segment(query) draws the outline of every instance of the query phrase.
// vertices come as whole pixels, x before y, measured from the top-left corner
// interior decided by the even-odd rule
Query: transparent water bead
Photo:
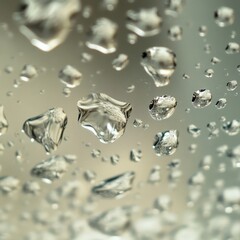
[[[119,2],[119,0],[102,0],[102,4],[101,4],[103,8],[109,11],[111,11],[115,10]]]
[[[229,91],[233,91],[237,88],[238,84],[239,83],[235,80],[230,80],[232,81],[227,82],[226,87],[227,85],[227,90]]]
[[[239,53],[240,49],[240,45],[238,43],[234,42],[229,42],[226,47],[225,50],[226,54],[234,54]]]
[[[177,130],[169,130],[161,132],[160,132],[156,134],[154,140],[153,144],[153,148],[157,156],[167,155],[171,155],[175,153],[179,144],[178,137],[179,134]]]
[[[33,65],[29,64],[26,65],[25,64],[21,72],[20,77],[21,80],[27,82],[33,78],[34,78],[38,75],[37,70]]]
[[[4,106],[2,105],[0,105],[0,136],[4,135],[7,131],[9,126],[8,121],[6,118],[4,111]]]
[[[113,68],[117,71],[121,71],[122,70],[128,65],[129,61],[128,56],[125,54],[119,54],[118,57],[113,60],[112,63]]]
[[[94,49],[100,52],[105,54],[109,54],[115,52],[117,47],[117,45],[116,40],[115,40],[118,28],[117,24],[106,18],[99,18],[96,22],[91,28],[89,35],[89,37],[86,43],[87,47],[91,48],[89,49]]]
[[[207,34],[208,29],[207,26],[203,25],[201,26],[200,26],[198,30],[200,38],[201,37],[205,37]]]
[[[212,97],[210,90],[205,89],[201,89],[196,91],[193,93],[192,99],[192,103],[195,108],[202,108],[206,107],[211,103]]]
[[[162,212],[162,211],[166,211],[169,210],[169,209],[172,205],[172,200],[170,196],[168,195],[162,195],[158,197],[157,197],[154,202],[154,208],[155,208]]]
[[[142,158],[142,151],[139,149],[132,149],[130,152],[130,160],[134,162],[140,162]]]
[[[185,1],[186,0],[166,0],[165,3],[165,8],[166,6],[165,13],[167,15],[169,15],[173,17],[177,17],[180,12],[182,11]]]
[[[55,155],[57,156],[53,156],[48,159],[44,160],[36,165],[31,169],[31,175],[35,177],[39,178],[43,181],[47,183],[51,183],[56,180],[62,178],[62,176],[66,173],[68,166],[72,163],[71,159],[70,162],[67,156],[63,156]]]
[[[152,77],[156,86],[156,87],[160,87],[168,85],[170,81],[170,78],[173,74],[177,65],[176,61],[176,57],[175,53],[171,50],[165,47],[152,47],[147,49],[146,50],[146,51],[142,53],[141,65],[143,66],[148,75]]]
[[[20,32],[31,41],[32,45],[33,45],[41,50],[46,52],[50,51],[64,42],[69,33],[70,32],[74,22],[74,20],[79,12],[81,7],[80,1],[76,0],[60,0],[62,1],[54,0],[45,1],[27,0],[22,0],[19,7],[18,11],[14,13],[14,18],[18,23]]]
[[[70,65],[66,65],[63,69],[61,69],[58,76],[61,81],[64,85],[69,88],[74,88],[80,85],[82,78],[82,74],[76,69]]]
[[[161,167],[158,165],[154,166],[153,166],[150,171],[148,178],[148,183],[153,184],[159,183],[161,180]]]
[[[204,73],[205,77],[210,78],[212,78],[214,74],[214,70],[212,69],[206,69]]]
[[[158,9],[156,7],[152,8],[146,9],[141,9],[138,11],[128,10],[127,13],[127,22],[126,27],[130,30],[134,32],[136,34],[143,37],[153,36],[159,33],[162,23],[162,18],[160,17]]]
[[[93,193],[100,196],[104,198],[119,198],[124,196],[126,192],[130,191],[132,189],[132,185],[135,177],[135,172],[130,171],[128,172],[122,173],[122,174],[111,177],[104,180],[98,184],[93,187],[92,190]]]
[[[235,17],[234,14],[234,10],[231,8],[224,6],[223,6],[219,8],[214,12],[214,16],[216,24],[220,27],[224,27],[232,25],[234,22]]]
[[[229,207],[231,208],[236,207],[240,207],[240,190],[239,186],[231,186],[233,187],[228,187],[224,189],[222,193],[220,193],[218,197],[218,201],[225,207]]]
[[[191,124],[190,124],[187,129],[188,133],[192,135],[192,137],[196,138],[200,136],[201,132],[201,129],[196,126],[197,125]]]
[[[0,178],[0,192],[3,194],[9,194],[14,191],[18,188],[20,184],[20,180],[14,177],[10,176],[3,176],[1,177]]]
[[[171,96],[167,95],[162,95],[164,96],[155,97],[151,102],[149,106],[149,112],[151,117],[155,120],[161,120],[166,119],[172,116],[175,111],[177,104],[177,102],[175,98]]]
[[[28,137],[34,140],[39,143],[45,148],[46,152],[51,152],[56,150],[62,139],[65,128],[67,124],[67,117],[63,109],[61,108],[53,108],[42,114],[35,117],[30,118],[24,122],[23,126],[23,130]]]
[[[221,60],[219,58],[215,57],[214,56],[211,60],[212,65],[215,65],[221,62]]]
[[[178,41],[182,39],[183,31],[182,27],[181,27],[177,25],[173,26],[168,30],[168,36],[171,41]]]
[[[205,178],[204,174],[200,171],[194,174],[194,175],[190,177],[188,183],[191,185],[195,186],[199,186],[203,185],[204,181],[205,183]]]
[[[38,194],[41,189],[40,184],[38,182],[34,181],[29,181],[25,182],[22,188],[22,191],[26,194],[31,194],[35,195]]]
[[[227,102],[226,98],[220,98],[216,103],[215,105],[217,109],[222,109],[226,107]]]
[[[77,104],[78,109],[79,113],[78,120],[81,126],[89,130],[95,134],[101,142],[106,143],[111,143],[123,135],[132,109],[131,105],[129,103],[121,102],[108,96],[108,95],[101,93],[93,93],[84,98],[80,99]]]
[[[229,121],[223,124],[222,127],[222,128],[226,134],[227,133],[229,136],[233,136],[238,134],[240,130],[240,122],[237,120],[233,119],[232,121]]]

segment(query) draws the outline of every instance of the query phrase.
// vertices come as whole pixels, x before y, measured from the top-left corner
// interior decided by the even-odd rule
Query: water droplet
[[[219,194],[218,199],[219,203],[223,205],[226,208],[232,208],[232,210],[237,207],[238,209],[240,206],[240,188],[237,186],[231,186],[233,187],[228,187],[226,188]]]
[[[87,63],[91,61],[92,61],[93,57],[91,54],[84,52],[81,54],[81,60],[83,63]]]
[[[180,159],[175,159],[171,160],[171,161],[168,165],[168,169],[172,170],[173,169],[179,168],[181,163]]]
[[[143,121],[140,119],[135,119],[133,123],[133,125],[136,129],[138,127],[142,127],[143,125]]]
[[[169,130],[161,132],[160,132],[155,135],[155,138],[153,144],[153,148],[157,156],[167,155],[171,155],[174,154],[177,149],[179,143],[178,140],[178,135],[179,135],[177,130]]]
[[[10,74],[12,73],[14,69],[13,68],[12,66],[6,66],[4,69],[5,73]]]
[[[128,56],[125,54],[119,54],[117,58],[114,59],[112,63],[113,67],[116,71],[120,71],[122,70],[128,65],[129,61]]]
[[[142,151],[138,149],[139,150],[135,149],[132,149],[130,152],[130,160],[134,162],[140,162],[142,158]]]
[[[171,41],[178,41],[182,39],[183,31],[182,27],[181,27],[177,25],[173,26],[168,30],[168,36]]]
[[[237,145],[237,146],[233,148],[228,150],[227,148],[224,153],[232,160],[233,168],[240,168],[240,145]]]
[[[196,173],[191,177],[189,179],[189,184],[195,186],[199,186],[203,185],[204,181],[205,183],[205,178],[204,174],[200,171]]]
[[[192,99],[192,103],[195,108],[202,108],[206,107],[211,103],[212,97],[210,90],[205,89],[201,89],[196,91],[193,93]]]
[[[0,156],[3,155],[5,148],[3,144],[1,142],[0,144]]]
[[[209,170],[212,163],[212,157],[211,155],[208,155],[204,156],[200,162],[199,167],[203,169],[204,170]]]
[[[240,65],[237,66],[237,71],[240,72]]]
[[[183,79],[186,80],[186,79],[190,79],[190,76],[188,74],[184,73],[183,75]]]
[[[119,2],[119,0],[103,0],[102,3],[102,7],[107,10],[110,11],[111,11],[115,10]]]
[[[2,105],[0,105],[0,136],[4,135],[7,131],[9,126],[9,125],[4,112],[4,106]]]
[[[91,28],[91,30],[89,34],[89,38],[86,44],[90,49],[94,49],[100,52],[105,54],[109,54],[115,52],[117,47],[117,44],[115,39],[117,32],[118,27],[117,24],[106,18],[101,18],[96,21],[96,23]]]
[[[133,45],[137,42],[138,38],[138,36],[137,35],[133,33],[129,33],[127,36],[128,42]]]
[[[92,13],[92,9],[91,6],[84,6],[83,10],[82,11],[82,16],[87,19],[91,17]]]
[[[97,149],[93,149],[91,153],[91,156],[94,158],[99,158],[101,155],[101,150]]]
[[[135,85],[132,85],[127,88],[127,93],[132,93],[135,89]]]
[[[225,98],[220,98],[216,103],[215,105],[217,109],[222,109],[226,107],[227,101]]]
[[[162,96],[154,98],[151,102],[149,106],[149,112],[151,117],[155,120],[161,120],[166,119],[172,116],[175,111],[177,104],[177,102],[175,98],[171,96],[165,95]]]
[[[64,87],[62,91],[63,95],[66,97],[70,97],[71,93],[71,89],[67,87]]]
[[[60,2],[55,0],[45,1],[35,1],[32,0],[28,1],[22,1],[18,12],[14,13],[14,18],[18,23],[20,32],[31,41],[32,45],[33,45],[43,51],[50,51],[61,44],[66,38],[71,30],[74,20],[80,10],[80,1],[77,0],[63,1]]]
[[[148,178],[148,183],[153,184],[159,183],[161,180],[161,173],[160,171],[161,169],[159,165],[156,165],[155,167],[154,165],[150,171]]]
[[[219,135],[219,128],[218,130],[216,122],[210,122],[207,124],[207,128],[209,132],[209,134],[208,139],[212,139],[218,137]]]
[[[21,72],[20,77],[21,80],[27,82],[33,78],[35,78],[38,74],[36,69],[33,65],[27,64],[26,66],[25,64]]]
[[[238,43],[234,42],[229,42],[226,47],[225,50],[226,54],[234,54],[239,53],[240,49],[240,45]]]
[[[228,84],[225,86],[227,86],[227,90],[229,91],[233,91],[237,88],[238,82],[236,80],[232,80],[226,83]]]
[[[112,165],[117,165],[118,164],[120,160],[120,156],[117,154],[113,154],[115,155],[110,156],[110,161]]]
[[[197,125],[191,124],[190,124],[187,129],[188,133],[192,135],[192,137],[196,138],[200,136],[201,132],[201,129],[196,126]]]
[[[79,112],[78,120],[81,126],[91,131],[98,137],[101,142],[105,143],[109,143],[113,142],[121,136],[122,136],[125,130],[127,122],[131,112],[132,108],[129,103],[121,102],[112,98],[105,94],[101,93],[93,93],[84,98],[80,99],[77,104]]]
[[[93,183],[95,181],[96,177],[97,176],[95,172],[90,170],[86,170],[84,173],[84,176],[85,180],[91,183]]]
[[[173,17],[177,17],[180,12],[182,11],[185,0],[166,0],[165,3],[165,8],[166,6],[165,13],[167,15],[169,15]]]
[[[221,157],[225,155],[228,149],[228,146],[226,145],[222,145],[220,146],[216,149],[216,150],[219,157]]]
[[[40,184],[38,182],[34,181],[28,181],[24,183],[22,190],[25,194],[31,194],[35,195],[38,194],[41,189]]]
[[[212,69],[206,69],[205,72],[205,77],[210,78],[212,78],[214,74],[214,70]]]
[[[198,145],[193,143],[191,144],[190,144],[189,148],[188,148],[191,153],[195,153],[198,146],[196,146]]]
[[[128,10],[127,13],[127,22],[126,27],[130,30],[134,32],[136,34],[143,37],[153,36],[159,33],[162,23],[162,18],[160,17],[158,9],[154,7],[154,8],[145,9],[141,9],[138,11]]]
[[[233,24],[234,22],[234,10],[231,8],[224,6],[223,6],[219,8],[214,12],[214,15],[216,24],[220,27],[225,27]]]
[[[171,50],[167,48],[163,47],[152,47],[152,48],[145,49],[147,50],[142,54],[141,66],[142,65],[147,73],[151,76],[155,83],[156,87],[161,87],[169,84],[170,80],[170,78],[173,74],[175,70],[177,64],[176,63],[176,57],[175,53]]]
[[[233,119],[232,121],[229,121],[223,124],[222,127],[222,128],[226,134],[227,133],[229,136],[233,136],[238,134],[240,130],[240,122],[237,120]]]
[[[53,156],[46,160],[44,160],[36,165],[31,169],[31,175],[38,178],[43,179],[41,180],[49,184],[56,180],[62,178],[62,177],[66,172],[69,164],[71,164],[65,156],[61,156],[55,155],[57,156]]]
[[[215,65],[221,62],[221,60],[219,58],[215,57],[214,56],[211,60],[211,62],[214,66]]]
[[[204,46],[204,51],[208,54],[212,53],[211,52],[211,48],[212,48],[210,44],[206,43]]]
[[[162,212],[162,211],[166,211],[170,209],[168,208],[170,208],[172,204],[172,200],[170,196],[168,195],[162,195],[158,197],[157,197],[154,202],[154,208],[155,208]]]
[[[2,176],[4,177],[0,177],[0,192],[3,194],[9,194],[14,191],[19,187],[20,182],[17,178],[10,176]]]
[[[62,139],[65,128],[67,124],[67,117],[65,113],[62,108],[53,108],[42,114],[35,117],[30,118],[24,122],[23,126],[23,130],[28,137],[34,140],[39,143],[45,148],[46,152],[51,152],[56,150]]]
[[[70,88],[74,88],[80,85],[82,77],[82,75],[78,70],[73,67],[69,65],[67,65],[61,70],[60,71],[58,76],[62,83],[66,85],[66,87]]]
[[[95,194],[100,196],[104,198],[118,198],[124,196],[126,192],[130,191],[132,189],[132,185],[135,177],[135,173],[133,172],[126,172],[119,175],[114,176],[106,179],[101,182],[94,187],[92,188],[92,192]]]
[[[201,26],[200,26],[198,30],[199,32],[199,36],[201,37],[205,37],[207,34],[208,29],[207,26],[203,25]]]

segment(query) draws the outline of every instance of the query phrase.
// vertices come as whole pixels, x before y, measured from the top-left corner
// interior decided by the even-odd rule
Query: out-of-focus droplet
[[[4,106],[2,105],[0,105],[0,136],[4,135],[7,131],[9,126],[9,125],[4,112]]]
[[[237,66],[237,71],[240,72],[240,65]]]
[[[94,158],[99,158],[101,155],[101,150],[97,149],[93,149],[91,152],[91,156]]]
[[[228,149],[228,146],[224,144],[224,145],[219,146],[216,150],[217,153],[219,157],[221,157],[225,155]]]
[[[194,175],[190,177],[188,182],[190,183],[188,184],[195,186],[199,186],[203,185],[204,181],[205,183],[205,178],[204,174],[200,171],[194,174]]]
[[[214,56],[211,60],[211,62],[214,66],[215,65],[221,62],[221,60],[219,58],[215,57]]]
[[[3,155],[5,148],[3,144],[1,142],[0,144],[0,156]]]
[[[240,45],[238,43],[234,42],[229,42],[226,47],[225,50],[226,54],[234,54],[239,53],[240,49]]]
[[[161,171],[160,171],[161,169],[159,165],[156,165],[155,167],[154,165],[150,171],[148,178],[148,183],[153,184],[159,183],[161,180]]]
[[[67,65],[62,69],[61,69],[58,76],[61,81],[66,87],[70,88],[74,88],[80,85],[82,77],[82,75],[78,70],[73,67],[69,65]]]
[[[122,70],[128,65],[129,61],[128,56],[125,54],[119,54],[118,57],[113,60],[112,63],[113,68],[117,71],[121,71]]]
[[[110,156],[110,161],[112,165],[117,165],[118,164],[120,160],[120,156],[117,154],[113,154],[115,155]]]
[[[206,107],[211,103],[212,97],[210,90],[205,89],[201,89],[196,91],[193,93],[192,99],[192,103],[195,108],[202,108]]]
[[[162,195],[158,197],[157,197],[154,202],[154,208],[155,208],[162,212],[165,211],[169,210],[169,208],[170,208],[172,204],[172,200],[170,196],[168,195]]]
[[[130,85],[127,89],[127,93],[132,93],[135,89],[135,85]]]
[[[220,27],[224,27],[232,25],[234,22],[234,18],[235,18],[234,14],[234,10],[231,8],[224,6],[223,6],[219,8],[214,12],[214,16],[216,24]]]
[[[188,133],[192,135],[192,137],[196,138],[200,136],[201,132],[201,129],[196,126],[197,125],[191,124],[190,124],[187,129]]]
[[[124,196],[124,194],[132,189],[132,185],[135,177],[135,173],[133,172],[125,172],[125,173],[106,179],[101,182],[93,187],[92,190],[93,193],[100,196],[104,198],[118,198]]]
[[[173,17],[177,17],[181,11],[182,11],[185,0],[166,0],[165,3],[165,8],[166,6],[165,13],[165,14]]]
[[[14,18],[18,23],[20,32],[26,37],[30,40],[33,45],[43,51],[50,51],[61,44],[66,38],[71,30],[74,20],[80,10],[81,5],[79,0],[67,0],[59,1],[55,0],[43,1],[27,0],[29,1],[22,0],[20,4],[19,11],[14,14]]]
[[[201,37],[205,37],[207,34],[208,29],[207,26],[203,25],[201,26],[200,26],[198,30],[199,32],[199,36]]]
[[[205,72],[205,77],[210,78],[212,78],[214,74],[214,70],[212,69],[206,69]]]
[[[11,176],[2,176],[4,177],[0,177],[0,192],[3,194],[9,194],[14,191],[19,187],[20,183],[19,179],[16,178]]]
[[[210,54],[211,52],[212,47],[211,46],[211,45],[207,43],[204,45],[204,49],[205,53]]]
[[[212,162],[212,160],[213,160],[211,155],[207,155],[203,157],[200,162],[199,167],[203,169],[204,170],[209,170],[211,166]]]
[[[22,191],[26,194],[30,194],[37,195],[41,189],[40,184],[38,182],[34,181],[28,181],[26,182],[25,182],[22,188]]]
[[[33,78],[35,78],[38,74],[36,68],[32,65],[28,64],[24,66],[21,72],[20,77],[21,80],[27,82]]]
[[[62,91],[63,95],[67,98],[68,97],[70,97],[71,93],[71,89],[67,87],[64,87]]]
[[[141,9],[138,11],[128,10],[127,13],[127,23],[126,25],[128,29],[132,31],[136,34],[143,37],[153,36],[159,33],[162,23],[162,19],[159,15],[159,13],[158,9],[154,7],[154,8],[145,9]]]
[[[155,135],[155,138],[153,144],[153,148],[157,156],[167,155],[171,155],[174,154],[177,149],[179,143],[178,139],[178,135],[179,135],[177,130],[169,130],[161,132],[160,132]]]
[[[172,116],[176,108],[177,104],[177,102],[175,98],[171,96],[165,95],[162,96],[154,98],[151,102],[149,106],[149,112],[151,117],[155,120],[161,120],[166,119]]]
[[[217,109],[222,109],[226,107],[227,102],[226,98],[220,98],[216,103],[215,105]]]
[[[209,132],[209,134],[208,139],[212,139],[218,137],[219,135],[219,128],[217,126],[216,122],[210,122],[207,124],[207,128]]]
[[[82,16],[87,19],[91,17],[92,13],[92,7],[90,6],[84,6],[82,10]]]
[[[132,149],[130,152],[130,160],[134,162],[140,162],[142,158],[142,151],[138,149],[139,150],[135,149]]]
[[[81,55],[81,60],[83,63],[87,63],[91,61],[92,61],[93,57],[92,55],[86,52],[83,52]]]
[[[44,160],[36,165],[31,169],[31,175],[35,177],[39,178],[43,181],[47,183],[51,183],[56,180],[62,178],[62,177],[66,172],[69,164],[73,163],[67,159],[65,156],[61,156],[55,155],[57,156],[53,156],[46,160]]]
[[[101,4],[103,8],[109,11],[112,11],[116,9],[119,2],[119,0],[102,0],[102,3]]]
[[[138,127],[142,127],[143,125],[143,121],[140,119],[135,119],[133,123],[133,126],[137,128]]]
[[[226,134],[227,133],[229,136],[233,136],[238,134],[240,130],[240,122],[237,120],[233,119],[232,121],[229,121],[223,124],[222,127],[222,128]]]
[[[96,177],[97,176],[95,172],[90,170],[86,170],[85,172],[84,170],[84,176],[85,180],[91,183],[93,183],[95,181]]]
[[[229,91],[233,91],[237,88],[238,82],[236,80],[232,80],[226,83],[228,84],[225,86],[227,86],[227,90]]]
[[[4,69],[5,73],[10,74],[12,73],[14,69],[13,68],[12,66],[6,66]]]
[[[115,39],[117,32],[118,27],[117,24],[106,18],[101,18],[96,21],[96,23],[91,28],[91,30],[89,34],[89,38],[86,44],[90,49],[94,49],[100,52],[105,54],[109,54],[115,52],[117,48],[117,44]]]
[[[189,145],[191,146],[188,147],[189,150],[192,154],[195,153],[198,146],[199,145],[193,143]]]
[[[79,112],[78,120],[81,126],[91,131],[98,137],[101,142],[106,143],[112,143],[121,136],[122,136],[125,130],[127,122],[131,112],[132,108],[129,103],[121,102],[108,96],[108,95],[101,93],[91,93],[87,98],[83,98],[79,100],[77,104]]]
[[[175,53],[171,50],[167,48],[163,47],[152,47],[147,49],[142,53],[142,57],[141,64],[144,68],[148,75],[152,77],[156,86],[156,87],[160,87],[168,85],[170,81],[170,78],[173,74],[175,70],[177,64],[176,63],[176,57]]]
[[[183,31],[182,27],[181,27],[177,25],[173,26],[168,30],[168,36],[171,41],[178,41],[182,39]]]
[[[51,152],[56,150],[62,139],[65,128],[67,124],[67,117],[63,109],[61,108],[53,108],[42,114],[35,117],[30,118],[24,122],[22,130],[23,130],[28,137],[34,140],[39,143],[45,148],[46,152]]]
[[[127,36],[128,42],[133,45],[137,42],[138,38],[138,36],[137,35],[133,33],[129,33]]]

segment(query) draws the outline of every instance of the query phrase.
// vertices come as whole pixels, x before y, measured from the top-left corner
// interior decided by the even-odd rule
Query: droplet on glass
[[[159,183],[161,180],[161,171],[160,171],[161,169],[159,165],[156,165],[155,167],[154,165],[150,171],[148,178],[148,183],[153,184]]]
[[[203,157],[200,162],[199,167],[203,169],[204,170],[209,170],[211,166],[212,162],[212,160],[213,160],[211,155],[207,155]]]
[[[208,139],[212,139],[218,137],[219,135],[219,128],[217,126],[216,122],[210,122],[207,124],[207,128],[209,132],[209,134]]]
[[[169,130],[161,132],[160,132],[156,134],[154,140],[153,144],[153,148],[157,156],[167,155],[171,155],[174,154],[177,149],[178,145],[179,145],[178,136],[179,135],[177,130]]]
[[[163,47],[153,47],[146,49],[146,51],[142,53],[142,57],[141,64],[144,68],[148,75],[152,77],[156,86],[156,87],[160,87],[168,85],[170,81],[170,78],[173,74],[175,70],[177,64],[176,63],[176,57],[175,53],[171,50],[167,48]]]
[[[222,109],[226,107],[227,102],[226,98],[220,98],[216,103],[215,105],[217,109]]]
[[[168,36],[171,41],[178,41],[182,39],[183,31],[182,27],[181,27],[177,25],[173,26],[168,30]]]
[[[236,80],[232,80],[226,83],[228,84],[225,86],[227,86],[227,90],[229,91],[233,91],[237,88],[238,82]]]
[[[91,17],[92,13],[92,7],[90,6],[84,6],[82,10],[82,16],[87,19]]]
[[[128,42],[133,45],[137,42],[138,38],[138,36],[137,35],[133,33],[129,33],[127,36]]]
[[[240,130],[240,122],[237,120],[233,119],[232,121],[229,121],[223,124],[222,127],[222,128],[226,134],[227,133],[229,136],[233,136],[238,134]]]
[[[118,164],[120,160],[120,156],[117,154],[113,154],[115,155],[110,156],[110,161],[112,165],[117,165]]]
[[[197,144],[192,143],[192,145],[191,143],[189,147],[188,148],[189,150],[192,154],[196,152],[197,146],[198,148]]]
[[[12,73],[14,69],[13,68],[12,66],[6,66],[4,69],[5,73],[10,74]]]
[[[133,125],[136,129],[138,127],[142,127],[143,125],[143,121],[140,119],[136,119],[133,121]]]
[[[145,9],[141,9],[138,11],[128,10],[127,13],[127,23],[126,25],[128,29],[132,31],[136,34],[143,37],[153,36],[159,33],[162,23],[162,18],[160,17],[158,9],[154,7],[154,8]]]
[[[211,62],[214,66],[215,65],[221,62],[221,60],[219,58],[215,57],[214,56],[211,60]]]
[[[22,0],[18,12],[14,12],[14,18],[18,23],[20,32],[31,41],[32,45],[33,45],[43,51],[50,51],[56,47],[63,43],[66,38],[71,30],[74,20],[79,12],[81,7],[80,1],[76,0],[68,0],[59,1],[55,0],[43,1],[27,0]]]
[[[117,47],[117,44],[115,39],[117,32],[118,27],[117,24],[106,18],[101,18],[96,21],[96,23],[91,28],[91,30],[89,34],[89,38],[86,44],[90,49],[94,49],[100,52],[105,54],[109,54],[115,52]]]
[[[78,101],[77,106],[79,111],[79,115],[78,120],[81,126],[91,131],[98,137],[101,142],[106,143],[112,143],[121,136],[122,136],[125,130],[127,122],[131,112],[132,108],[129,103],[121,102],[108,96],[108,95],[101,93],[93,93],[84,98]]]
[[[91,183],[93,183],[95,181],[96,177],[97,176],[95,172],[90,170],[86,170],[85,172],[84,170],[84,176],[85,180]]]
[[[40,184],[38,182],[34,181],[28,181],[24,183],[22,189],[22,191],[26,194],[28,194],[37,195],[41,189]]]
[[[100,196],[104,198],[119,198],[124,196],[126,192],[130,191],[132,189],[132,185],[135,177],[135,173],[133,172],[126,172],[119,175],[113,176],[115,177],[108,178],[104,180],[98,184],[93,187],[92,190],[93,193]]]
[[[240,49],[240,45],[238,43],[234,42],[229,42],[226,47],[225,50],[226,54],[234,54],[239,53]]]
[[[103,8],[109,11],[111,11],[115,10],[119,2],[119,0],[102,0],[102,3],[101,4]]]
[[[165,14],[173,17],[177,17],[182,10],[184,5],[185,0],[166,0],[165,3],[165,8],[166,6],[165,13]]]
[[[194,175],[190,177],[188,182],[190,183],[188,184],[195,186],[199,186],[203,185],[204,181],[205,183],[205,178],[204,174],[200,171],[194,174]]]
[[[33,78],[35,78],[38,74],[36,68],[32,65],[28,64],[24,66],[21,72],[20,77],[21,80],[27,82]]]
[[[208,29],[207,26],[203,25],[201,26],[200,26],[198,30],[199,32],[199,36],[201,37],[205,37],[207,34]]]
[[[121,71],[122,70],[128,65],[129,61],[128,56],[125,54],[119,54],[118,57],[113,60],[112,63],[113,68],[117,71]]]
[[[234,10],[231,8],[224,6],[223,6],[219,8],[214,12],[214,16],[216,24],[220,27],[224,27],[232,25],[234,22],[234,18],[235,18],[234,14]]]
[[[3,194],[9,194],[16,190],[19,187],[20,183],[19,179],[16,178],[11,176],[2,176],[4,177],[0,177],[0,192]]]
[[[142,151],[138,149],[132,149],[130,152],[130,160],[134,162],[140,162],[142,158]]]
[[[187,129],[188,133],[192,135],[191,136],[195,138],[199,137],[201,133],[201,129],[196,126],[197,125],[191,124],[190,124]]]
[[[82,75],[78,70],[73,67],[69,65],[67,65],[61,70],[60,71],[58,76],[61,81],[66,87],[70,88],[74,88],[80,85],[82,77]]]
[[[190,76],[188,74],[184,73],[182,77],[183,77],[184,81],[186,79],[190,79]]]
[[[23,130],[28,137],[34,140],[39,143],[45,148],[46,152],[51,152],[56,150],[62,139],[65,128],[67,124],[67,117],[65,113],[62,108],[53,108],[42,114],[35,117],[30,118],[24,122],[23,126]]]
[[[218,202],[222,204],[225,208],[235,208],[235,207],[239,208],[240,206],[240,190],[239,186],[232,186],[224,189],[223,192],[220,193],[218,197]]]
[[[2,105],[0,105],[0,136],[4,135],[7,131],[9,126],[9,125],[4,112],[4,106]]]
[[[212,78],[214,74],[214,70],[212,69],[206,69],[205,72],[205,77],[210,78]]]
[[[101,150],[97,149],[93,149],[91,152],[91,156],[94,158],[99,158],[101,155]]]
[[[195,108],[202,108],[206,107],[211,103],[212,97],[210,90],[205,89],[201,89],[196,91],[193,93],[192,99],[192,103]]]
[[[172,116],[176,108],[177,104],[177,102],[175,98],[171,96],[166,95],[162,95],[164,96],[155,97],[151,102],[149,106],[149,112],[151,117],[155,120],[161,120],[166,119]]]
[[[127,87],[127,93],[131,93],[134,92],[135,88],[135,85],[129,85],[131,86]]]
[[[87,63],[91,61],[93,58],[94,57],[90,54],[86,52],[83,52],[81,55],[81,60],[83,63]]]
[[[162,195],[158,197],[157,197],[154,202],[154,208],[155,208],[162,212],[165,211],[169,210],[172,204],[172,200],[170,196],[168,195]]]

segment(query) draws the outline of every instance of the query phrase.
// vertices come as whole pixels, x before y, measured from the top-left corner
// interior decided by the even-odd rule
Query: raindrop
[[[30,118],[24,122],[23,126],[23,130],[28,137],[34,140],[39,143],[45,148],[46,152],[51,152],[56,150],[62,139],[65,128],[67,124],[67,117],[65,113],[62,108],[53,108],[42,114],[35,117]]]
[[[58,76],[62,83],[68,88],[74,88],[80,85],[82,77],[82,75],[78,70],[73,67],[69,65],[67,65],[61,70],[60,71]]]
[[[4,135],[7,131],[9,126],[8,122],[4,113],[4,106],[2,105],[0,105],[0,136]]]
[[[130,191],[132,189],[132,185],[135,177],[135,172],[126,172],[119,175],[114,176],[106,179],[101,182],[93,187],[92,190],[93,193],[100,196],[104,198],[119,198],[124,196],[126,192]]]
[[[189,79],[190,79],[190,76],[188,74],[184,73],[182,77],[183,77],[184,80]]]
[[[240,49],[240,45],[238,43],[234,42],[229,42],[226,47],[225,50],[226,54],[234,54],[239,53]]]
[[[223,192],[219,194],[218,199],[219,203],[220,203],[226,208],[231,208],[233,211],[233,208],[238,207],[239,209],[240,205],[240,190],[239,186],[231,186],[233,187],[228,187],[223,190]]]
[[[224,6],[223,6],[219,8],[214,12],[214,15],[216,24],[220,27],[225,27],[233,24],[234,22],[234,10],[231,8]]]
[[[162,19],[159,15],[159,13],[158,9],[154,7],[154,8],[145,9],[141,9],[138,11],[128,10],[127,13],[127,23],[126,25],[128,29],[132,31],[136,34],[143,37],[153,36],[159,33],[162,23]]]
[[[212,78],[214,74],[214,70],[212,69],[206,69],[205,72],[205,77],[210,78]]]
[[[188,133],[192,135],[192,137],[196,138],[200,136],[201,132],[201,129],[196,126],[197,125],[191,124],[190,124],[187,129]]]
[[[200,26],[198,30],[199,32],[199,36],[201,37],[205,37],[207,34],[207,30],[208,32],[207,26],[203,25],[201,26]]]
[[[138,149],[139,150],[135,149],[132,149],[130,152],[130,160],[134,162],[140,162],[142,158],[142,151]]]
[[[222,109],[226,107],[227,102],[226,98],[220,98],[216,103],[215,105],[217,109]]]
[[[125,54],[119,54],[118,57],[113,60],[112,64],[113,68],[117,71],[121,71],[122,70],[128,65],[129,61],[128,56]]]
[[[153,148],[157,156],[167,155],[171,155],[175,153],[179,144],[178,139],[178,131],[176,130],[169,130],[161,132],[160,132],[155,135],[155,138],[153,144]]]
[[[151,76],[155,83],[156,87],[160,87],[168,85],[170,81],[170,78],[173,74],[175,70],[177,64],[176,63],[176,57],[175,53],[171,50],[167,48],[163,47],[153,47],[146,49],[146,51],[142,53],[142,57],[141,64],[144,68],[147,73]]]
[[[232,80],[226,83],[228,84],[225,86],[227,86],[227,90],[229,91],[233,91],[237,88],[238,82],[236,80]]]
[[[21,72],[20,77],[21,80],[27,82],[33,78],[35,78],[38,74],[36,68],[32,65],[28,64],[24,66]]]
[[[133,33],[129,33],[127,36],[128,42],[133,45],[137,42],[138,38],[138,36],[137,35]]]
[[[165,95],[162,96],[154,98],[151,102],[149,106],[149,112],[151,117],[155,120],[161,120],[166,119],[172,116],[176,108],[177,104],[177,102],[175,98],[171,96]]]
[[[19,187],[20,182],[17,178],[10,176],[2,176],[4,177],[0,177],[0,192],[3,194],[9,194],[14,191]]]
[[[196,91],[193,93],[192,99],[192,103],[195,108],[202,108],[206,107],[211,103],[212,97],[210,90],[205,89],[201,89]]]
[[[223,124],[222,127],[222,128],[226,134],[227,133],[229,136],[233,136],[238,134],[240,130],[240,122],[237,120],[233,119],[232,121],[229,121]]]
[[[148,178],[148,183],[153,184],[159,183],[161,180],[161,173],[160,171],[161,169],[159,165],[156,165],[155,167],[154,165],[150,171]]]
[[[177,25],[173,26],[168,30],[168,36],[171,41],[178,41],[182,39],[183,31],[182,27],[181,27]]]
[[[78,101],[77,106],[79,111],[79,115],[78,120],[81,126],[91,131],[98,137],[101,142],[106,143],[112,143],[121,136],[122,136],[125,130],[127,122],[131,112],[132,108],[129,103],[121,102],[112,98],[105,94],[101,93],[93,93],[84,98]]]

